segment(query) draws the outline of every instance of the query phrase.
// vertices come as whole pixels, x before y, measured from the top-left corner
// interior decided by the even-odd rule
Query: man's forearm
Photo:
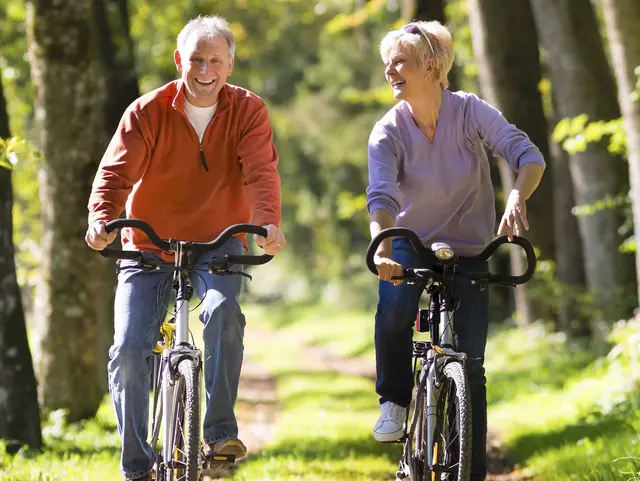
[[[519,192],[522,199],[527,200],[531,196],[538,186],[542,178],[543,172],[543,168],[539,165],[535,163],[529,162],[520,167],[518,175],[513,189]]]
[[[370,231],[372,238],[378,235],[382,230],[396,226],[395,225],[395,221],[391,214],[386,211],[381,209],[378,209],[371,213]],[[391,257],[392,251],[392,238],[387,238],[381,243],[377,250],[376,255],[383,257]]]

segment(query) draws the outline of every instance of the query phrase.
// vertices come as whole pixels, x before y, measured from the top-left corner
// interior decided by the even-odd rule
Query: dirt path
[[[236,408],[236,415],[238,420],[240,435],[250,454],[256,454],[274,434],[279,410],[276,388],[276,379],[253,359],[251,351],[246,351],[240,382],[239,396]],[[320,371],[331,371],[344,375],[364,377],[375,381],[375,366],[373,362],[365,359],[343,357],[321,346],[306,346],[304,355],[313,362],[306,363],[307,368]],[[497,433],[491,429],[488,434],[487,449],[489,474],[486,481],[524,481],[532,478],[512,469],[507,462]],[[253,329],[246,331],[247,345],[258,345],[266,343],[270,340],[280,342],[292,342],[291,337],[284,333]],[[228,477],[231,473],[219,473],[218,477],[204,477],[202,481],[212,481]],[[294,340],[299,343],[299,339]]]

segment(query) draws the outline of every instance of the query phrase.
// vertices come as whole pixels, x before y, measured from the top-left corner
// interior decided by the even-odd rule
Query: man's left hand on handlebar
[[[264,226],[267,231],[267,237],[259,236],[255,235],[255,241],[258,246],[264,249],[265,253],[272,256],[279,253],[284,249],[286,242],[284,235],[278,227],[272,224]]]

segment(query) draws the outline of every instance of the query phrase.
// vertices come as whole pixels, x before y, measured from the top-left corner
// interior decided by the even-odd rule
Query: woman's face
[[[389,52],[389,55],[385,63],[385,75],[386,79],[391,86],[393,93],[395,99],[408,100],[424,94],[428,91],[427,87],[430,81],[429,69],[424,66],[420,66],[415,54],[404,47],[400,47]]]

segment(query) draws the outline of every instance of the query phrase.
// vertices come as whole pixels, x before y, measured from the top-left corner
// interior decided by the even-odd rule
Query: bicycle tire
[[[440,472],[425,470],[424,481],[469,481],[471,468],[471,419],[472,413],[466,372],[461,362],[449,362],[444,366],[442,389],[438,397],[436,410],[437,418],[432,449],[434,464],[444,469]]]
[[[200,474],[200,449],[201,445],[200,430],[200,419],[199,376],[200,368],[198,363],[192,359],[183,359],[178,365],[178,378],[175,384],[178,395],[174,397],[175,401],[173,408],[174,417],[171,430],[173,443],[171,451],[174,455],[173,459],[174,467],[166,470],[166,481],[197,481]]]
[[[422,481],[424,476],[426,449],[426,402],[425,381],[423,380],[418,385],[416,389],[416,395],[413,401],[413,408],[410,407],[409,425],[402,449],[402,458],[396,475],[396,479],[416,481]]]

